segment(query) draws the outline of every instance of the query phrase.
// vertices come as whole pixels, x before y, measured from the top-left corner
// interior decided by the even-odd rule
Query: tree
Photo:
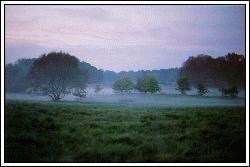
[[[153,77],[151,76],[146,76],[141,78],[140,78],[137,80],[136,89],[141,92],[147,93],[148,92],[153,93],[157,92],[161,90],[161,86],[160,88],[158,81]]]
[[[225,88],[220,88],[219,91],[221,92],[222,96],[224,96],[237,97],[239,92],[238,88],[235,86],[231,86],[233,87]]]
[[[190,85],[189,80],[187,75],[182,75],[177,81],[177,88],[175,88],[181,92],[181,94],[186,94],[186,91],[190,90]]]
[[[96,85],[95,88],[95,93],[96,93],[100,92],[103,88],[99,85]]]
[[[96,83],[101,83],[103,80],[103,72],[104,74],[103,70],[99,69],[101,70],[99,70],[95,67],[90,64],[83,61],[81,62],[80,63],[80,69],[84,71],[87,71],[88,77],[88,78],[87,82],[91,84]]]
[[[23,74],[21,69],[17,66],[12,64],[7,64],[5,67],[5,90],[8,92],[21,92],[25,87],[23,83],[24,83],[24,78],[25,78]]]
[[[16,92],[20,93],[21,92],[26,92],[24,91],[30,87],[28,86],[30,86],[26,76],[31,66],[35,59],[19,59],[13,64],[7,64],[5,67],[5,87],[6,91],[11,92]]]
[[[180,71],[181,74],[185,74],[189,75],[190,83],[194,85],[200,81],[204,81],[208,86],[213,86],[220,87],[231,86],[235,85],[239,87],[245,87],[246,75],[246,60],[245,56],[239,54],[233,53],[228,53],[226,56],[214,58],[212,56],[206,55],[199,55],[195,57],[192,56],[187,59],[183,64]]]
[[[200,82],[197,84],[198,94],[201,96],[205,95],[208,91],[204,83],[202,82]]]
[[[83,86],[83,88],[79,87],[78,87],[72,90],[74,91],[71,93],[75,96],[79,97],[81,99],[86,97],[87,92]]]
[[[120,78],[114,82],[113,87],[114,90],[121,93],[128,92],[130,92],[133,88],[133,81],[128,77],[123,77],[121,78]]]
[[[61,52],[52,52],[43,55],[35,60],[31,67],[29,71],[28,76],[31,81],[33,86],[37,89],[43,92],[44,94],[49,96],[53,101],[57,101],[63,98],[66,94],[70,93],[69,89],[75,88],[79,88],[84,89],[86,81],[85,79],[86,72],[81,70],[79,66],[80,61],[75,57],[67,53]]]

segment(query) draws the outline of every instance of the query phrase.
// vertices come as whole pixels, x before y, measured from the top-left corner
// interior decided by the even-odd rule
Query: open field
[[[48,102],[39,102],[17,101],[7,100],[5,104],[5,162],[245,162],[245,133],[246,129],[245,124],[245,108],[240,106],[220,107],[170,107],[138,106],[125,107],[126,103],[117,104],[96,102],[88,102],[84,103],[72,102],[60,102],[56,103]]]

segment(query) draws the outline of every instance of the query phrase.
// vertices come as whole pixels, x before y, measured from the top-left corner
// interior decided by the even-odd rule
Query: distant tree
[[[7,64],[5,67],[5,90],[8,92],[19,92],[21,91],[23,87],[22,82],[24,77],[21,70],[18,66],[11,64]]]
[[[79,60],[75,57],[67,53],[61,52],[52,52],[43,55],[34,61],[30,70],[29,71],[28,76],[31,81],[33,86],[44,93],[44,94],[49,96],[53,101],[57,101],[63,98],[66,94],[70,93],[69,89],[75,88],[80,89],[84,89],[85,84],[86,82],[85,78],[86,72],[80,70],[79,64]]]
[[[237,86],[233,86],[229,88],[228,92],[229,96],[233,97],[237,97],[239,93],[239,90]]]
[[[140,78],[137,80],[136,89],[141,92],[147,93],[148,92],[153,93],[157,92],[161,90],[161,86],[160,88],[159,83],[154,77],[150,76],[145,76],[141,78]]]
[[[74,91],[71,93],[75,96],[79,97],[81,99],[86,97],[87,92],[85,88],[86,87],[78,87],[72,90]]]
[[[96,93],[100,92],[103,88],[99,85],[96,85],[95,88],[95,93]]]
[[[223,75],[225,80],[231,87],[232,88],[235,86],[240,86],[245,87],[246,75],[246,61],[245,56],[234,53],[228,53],[225,58],[226,62],[225,69],[225,74]]]
[[[177,88],[175,88],[181,92],[181,94],[186,94],[186,91],[190,90],[190,85],[189,80],[187,75],[182,75],[177,81]]]
[[[143,70],[135,71],[122,71],[118,73],[111,71],[104,71],[104,73],[103,82],[108,83],[112,82],[122,76],[126,76],[131,78],[132,80],[136,80],[142,77],[148,76],[152,76],[156,78],[159,83],[164,83],[162,84],[168,83],[172,83],[176,81],[179,75],[180,68],[171,68],[169,69],[151,70],[152,71],[146,70],[148,71]]]
[[[233,53],[228,53],[228,54],[222,57],[213,58],[212,56],[206,55],[199,55],[195,57],[191,56],[184,62],[182,67],[180,71],[181,74],[187,74],[190,78],[190,83],[194,85],[198,82],[202,80],[207,84],[205,85],[211,86],[222,87],[235,85],[239,87],[245,87],[246,75],[246,60],[245,56],[239,54]]]
[[[205,95],[208,91],[207,88],[203,82],[200,82],[197,84],[198,94],[201,96]]]
[[[220,88],[219,91],[221,92],[222,96],[224,96],[237,97],[239,93],[239,91],[237,87],[235,86],[231,86],[233,87],[225,88]]]
[[[5,90],[8,92],[22,93],[26,91],[25,90],[29,88],[29,86],[30,86],[26,76],[28,71],[30,68],[35,59],[19,59],[13,64],[7,64],[5,67]]]
[[[133,88],[133,81],[128,77],[123,77],[118,79],[114,82],[113,87],[113,89],[118,92],[122,93],[126,92],[130,92]]]
[[[21,58],[23,59],[18,59],[16,63],[14,64],[17,66],[22,69],[23,73],[26,75],[31,67],[33,63],[36,59],[36,58],[29,59]]]
[[[87,82],[91,84],[100,83],[103,81],[104,73],[104,71],[100,69],[99,70],[95,67],[90,64],[83,61],[81,62],[80,63],[80,68],[82,71],[86,71],[88,75],[88,77],[87,75],[88,79]]]

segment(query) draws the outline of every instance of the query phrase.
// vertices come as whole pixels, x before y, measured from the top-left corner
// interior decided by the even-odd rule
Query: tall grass
[[[242,107],[200,107],[178,108],[118,108],[113,106],[97,107],[94,104],[86,106],[82,105],[46,104],[36,103],[7,101],[5,108],[5,162],[245,162],[245,152],[246,148],[245,143],[245,109]]]

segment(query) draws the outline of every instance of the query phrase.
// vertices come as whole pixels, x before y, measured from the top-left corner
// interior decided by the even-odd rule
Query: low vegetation
[[[131,108],[117,107],[110,105],[103,106],[95,103],[90,105],[58,102],[50,103],[43,102],[38,103],[15,101],[6,101],[5,108],[5,162],[245,162],[246,145],[245,136],[246,126],[245,111],[245,107],[196,107],[174,108],[147,107]]]

